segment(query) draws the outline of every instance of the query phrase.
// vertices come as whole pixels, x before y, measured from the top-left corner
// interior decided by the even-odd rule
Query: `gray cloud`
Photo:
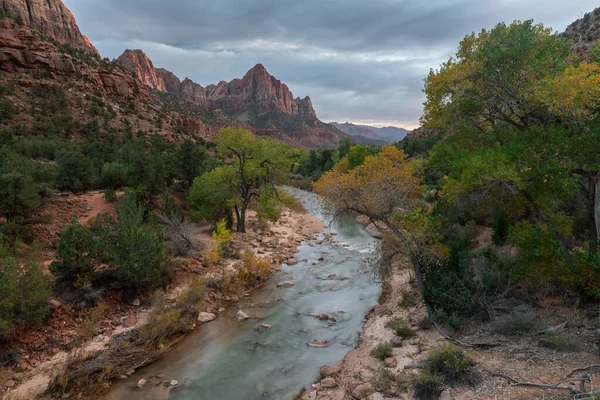
[[[241,76],[255,64],[260,62],[298,96],[310,95],[320,118],[324,120],[352,121],[385,124],[417,125],[424,99],[421,90],[428,71],[453,54],[460,39],[471,32],[491,27],[499,22],[516,20],[534,19],[561,31],[584,12],[592,10],[596,5],[590,0],[555,1],[539,0],[433,0],[420,2],[403,0],[220,0],[216,1],[172,0],[63,0],[76,16],[80,27],[105,57],[117,57],[126,48],[142,48],[157,66],[169,69],[182,78],[188,77],[204,85]]]

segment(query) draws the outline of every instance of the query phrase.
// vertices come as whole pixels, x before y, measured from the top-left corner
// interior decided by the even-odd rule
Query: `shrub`
[[[193,225],[175,209],[170,209],[163,212],[155,212],[155,215],[159,223],[162,227],[165,240],[170,246],[175,256],[187,256],[195,252],[196,246],[192,237],[192,233]]]
[[[91,277],[93,270],[92,255],[94,248],[94,241],[90,231],[86,228],[74,220],[61,234],[57,252],[60,261],[52,263],[50,269],[52,273],[64,280],[73,282],[77,279],[83,279]]]
[[[383,368],[372,378],[371,382],[372,386],[375,391],[383,393],[387,396],[396,396],[403,392],[407,389],[407,382],[399,377],[399,376],[391,372],[389,369]]]
[[[390,328],[395,331],[396,334],[404,339],[411,338],[415,336],[416,334],[408,325],[406,322],[399,319],[394,319],[389,321],[387,325]]]
[[[405,308],[409,308],[413,307],[417,304],[417,300],[415,297],[415,295],[408,291],[403,291],[402,294],[402,299],[399,304],[401,307]]]
[[[238,275],[239,279],[243,282],[246,287],[253,287],[267,280],[270,275],[271,269],[271,264],[262,258],[257,256],[253,253],[248,251],[242,254],[242,260],[243,264]]]
[[[78,331],[76,335],[69,344],[71,348],[76,347],[80,347],[85,343],[91,340],[96,336],[97,332],[97,326],[103,317],[107,309],[107,305],[103,303],[99,303],[91,312],[89,316],[80,325]]]
[[[496,319],[492,326],[493,331],[505,335],[526,335],[538,332],[544,327],[541,322],[535,314],[531,311],[525,311],[521,312],[514,312],[510,314],[502,316]]]
[[[48,303],[52,290],[51,280],[44,274],[40,264],[29,264],[21,265],[13,259],[6,257],[1,257],[0,264],[0,337],[7,338],[11,336],[17,324],[22,323],[40,323],[49,311]]]
[[[163,286],[169,280],[169,269],[160,230],[154,225],[144,223],[144,207],[138,204],[136,192],[127,191],[125,195],[117,205],[117,212],[118,218],[116,222],[109,215],[101,215],[93,222],[92,231],[96,250],[102,261],[114,267],[113,275],[123,284],[134,292],[138,292]]]
[[[183,318],[197,318],[197,305],[204,299],[206,286],[203,279],[195,276],[190,283],[190,285],[178,295],[177,306],[181,311]]]
[[[447,344],[431,351],[423,363],[423,370],[432,375],[443,376],[445,382],[455,382],[466,377],[469,373],[473,364],[472,358],[456,347],[452,345]]]
[[[417,378],[414,387],[414,398],[418,400],[437,400],[442,392],[442,381],[437,375],[422,371]]]
[[[379,344],[374,348],[373,348],[370,354],[372,356],[381,360],[391,357],[392,353],[393,345],[389,342],[384,342]]]
[[[117,198],[117,194],[115,190],[111,188],[109,188],[104,190],[104,195],[105,201],[112,203],[116,202]]]
[[[547,332],[544,336],[539,342],[540,346],[552,349],[558,351],[577,351],[578,347],[575,343],[571,343],[566,335],[559,333],[551,332]]]
[[[10,100],[6,99],[0,99],[0,124],[4,124],[5,123],[11,119],[18,113],[18,109]]]

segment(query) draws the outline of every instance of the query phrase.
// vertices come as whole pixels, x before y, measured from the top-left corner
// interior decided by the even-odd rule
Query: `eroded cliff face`
[[[51,38],[63,44],[67,44],[76,49],[83,50],[99,57],[99,52],[81,32],[72,13],[60,0],[2,0],[0,3],[0,12],[4,13],[12,18],[16,21],[35,29],[43,35]]]
[[[235,79],[230,82],[222,81],[217,84],[204,87],[187,78],[182,82],[171,72],[165,69],[156,69],[142,50],[127,50],[118,59],[124,67],[138,76],[140,80],[153,89],[161,91],[167,91],[178,96],[183,99],[203,107],[217,108],[229,114],[241,114],[249,111],[258,114],[262,114],[274,111],[279,111],[291,116],[298,116],[305,120],[309,125],[314,126],[317,119],[316,114],[309,97],[302,99],[294,98],[288,87],[269,73],[263,65],[258,64],[247,72],[243,78]]]
[[[153,64],[144,52],[140,50],[126,50],[117,60],[128,70],[135,74],[136,77],[143,83],[153,89],[163,92],[167,90],[162,75],[155,69]]]
[[[22,72],[26,73],[31,72],[42,73],[53,79],[76,77],[84,78],[95,87],[99,88],[109,95],[128,96],[133,96],[139,99],[144,100],[148,98],[148,91],[145,85],[131,75],[128,71],[115,68],[104,68],[100,59],[84,60],[73,56],[60,50],[52,43],[43,39],[37,31],[9,20],[0,21],[0,71],[12,73]]]

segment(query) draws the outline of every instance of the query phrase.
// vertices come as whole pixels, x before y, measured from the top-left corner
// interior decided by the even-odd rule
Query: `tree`
[[[57,156],[56,183],[63,189],[69,190],[77,192],[92,188],[96,181],[96,175],[94,167],[90,159],[85,156],[80,152],[76,150],[62,150]]]
[[[509,25],[500,23],[490,31],[482,30],[478,35],[472,34],[464,38],[460,43],[456,56],[443,63],[439,71],[431,71],[426,80],[425,87],[426,100],[422,122],[426,127],[437,128],[459,127],[468,124],[485,131],[495,124],[506,124],[522,132],[532,126],[553,121],[544,103],[536,94],[541,86],[563,72],[566,67],[565,60],[569,53],[569,44],[549,29],[540,24],[535,25],[530,20],[522,22],[517,21]]]
[[[117,222],[107,215],[100,216],[94,223],[92,229],[96,250],[102,261],[113,267],[115,277],[128,288],[135,292],[157,288],[165,284],[169,276],[168,265],[160,230],[156,226],[144,223],[144,207],[138,204],[135,192],[128,191],[117,206]]]
[[[93,262],[92,258],[94,247],[94,243],[93,238],[89,230],[74,220],[61,234],[57,252],[60,261],[53,263],[50,268],[53,273],[63,279],[71,282],[79,278],[85,279],[90,278],[93,271]]]
[[[48,304],[52,290],[52,286],[50,278],[44,274],[40,264],[28,264],[22,265],[12,258],[0,256],[0,337],[7,338],[11,336],[16,326],[21,323],[40,323],[49,311]]]
[[[286,173],[290,171],[293,163],[292,155],[289,146],[269,138],[258,138],[251,133],[242,129],[234,130],[228,128],[221,131],[214,138],[217,145],[217,152],[221,159],[230,165],[219,168],[209,176],[195,181],[190,191],[190,201],[196,205],[197,209],[204,207],[202,200],[207,198],[209,191],[224,190],[225,204],[234,208],[238,232],[246,232],[246,213],[251,201],[269,193],[277,194],[275,186],[283,182]],[[216,205],[214,201],[208,204]]]
[[[0,214],[9,221],[14,218],[20,216],[25,216],[41,204],[41,200],[31,177],[18,172],[13,172],[0,175]]]
[[[185,140],[180,146],[175,156],[175,160],[177,168],[177,176],[184,184],[186,188],[189,188],[192,184],[195,178],[214,168],[213,160],[204,147],[189,140]]]
[[[235,204],[236,194],[233,186],[235,179],[235,171],[232,166],[227,165],[217,168],[194,179],[188,195],[188,201],[192,209],[191,216],[194,219],[206,219],[212,221],[218,221],[222,219],[227,219],[229,228],[233,219],[232,214],[232,210]]]
[[[447,257],[447,250],[439,244],[440,237],[435,228],[435,222],[418,207],[417,200],[422,193],[420,171],[416,164],[407,161],[403,152],[392,146],[384,146],[378,155],[366,157],[363,164],[348,172],[343,172],[335,168],[325,174],[314,186],[315,192],[324,197],[330,210],[336,215],[342,215],[346,213],[355,213],[365,215],[375,222],[383,223],[392,234],[387,240],[399,250],[407,251],[410,256],[420,291],[424,291],[424,274],[423,267],[433,263],[439,263]]]

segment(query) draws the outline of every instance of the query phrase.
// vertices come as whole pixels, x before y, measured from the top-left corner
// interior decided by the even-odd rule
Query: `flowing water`
[[[161,360],[143,369],[114,387],[106,400],[129,399],[225,400],[290,399],[303,387],[311,383],[318,374],[320,366],[334,364],[354,347],[368,308],[377,302],[380,288],[371,272],[365,269],[365,262],[376,250],[376,242],[353,220],[329,221],[325,216],[318,197],[311,193],[295,189],[288,189],[301,200],[309,213],[324,220],[327,226],[326,231],[311,240],[300,245],[295,256],[299,263],[293,266],[284,265],[282,272],[274,275],[260,291],[220,314],[216,320],[201,326],[177,345]],[[326,348],[312,348],[307,345],[312,340],[328,340],[332,344]],[[160,383],[174,378],[180,384],[175,388],[164,388]],[[253,318],[239,322],[235,316],[239,308]],[[148,383],[142,390],[135,387],[140,378],[148,379]],[[283,281],[292,281],[294,287],[280,288],[276,285]],[[308,314],[327,314],[331,320],[321,320]],[[259,324],[269,324],[270,328],[260,328]]]

